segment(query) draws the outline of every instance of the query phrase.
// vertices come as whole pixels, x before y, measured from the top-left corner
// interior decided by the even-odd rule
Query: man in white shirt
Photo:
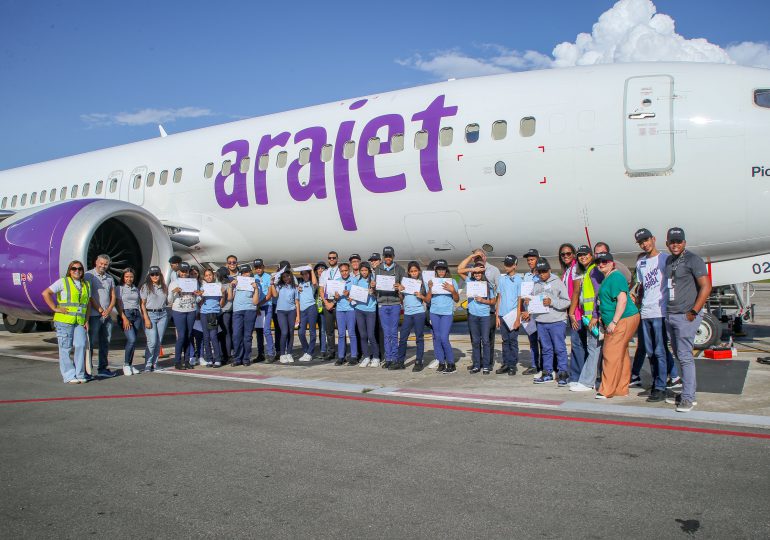
[[[336,350],[335,331],[336,317],[334,309],[334,300],[328,300],[325,296],[325,291],[326,285],[329,280],[335,280],[339,277],[338,254],[336,251],[329,251],[327,259],[329,267],[323,271],[319,279],[319,295],[321,295],[323,305],[322,314],[324,318],[326,335],[327,353],[324,360],[333,360],[336,356]]]

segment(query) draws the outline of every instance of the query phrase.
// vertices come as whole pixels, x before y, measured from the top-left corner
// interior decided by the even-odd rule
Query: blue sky
[[[159,1],[148,2],[0,0],[0,170],[154,137],[159,119],[170,133],[344,98],[428,83],[442,78],[548,67],[554,47],[561,42],[574,42],[579,32],[591,33],[593,24],[616,2],[595,0],[537,2],[509,1],[375,2],[370,9],[364,1],[309,2]],[[676,21],[676,33],[687,39],[704,38],[725,51],[734,61],[770,67],[768,20],[770,16],[770,2],[763,0],[655,0],[656,9]],[[625,11],[617,7],[605,24],[619,25]],[[625,0],[624,8],[644,9],[649,0]],[[721,49],[703,47],[706,54],[719,56]],[[591,57],[591,51],[578,51],[579,62]],[[736,49],[737,43],[752,42]]]

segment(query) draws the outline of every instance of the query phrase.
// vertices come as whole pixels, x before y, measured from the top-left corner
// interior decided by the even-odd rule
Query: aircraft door
[[[624,165],[629,174],[665,172],[673,167],[675,159],[674,147],[673,104],[673,78],[668,75],[630,77],[626,81],[624,103]]]
[[[462,216],[458,212],[447,211],[419,214],[409,214],[405,216],[405,228],[410,241],[415,252],[426,259],[455,258],[459,255],[466,256],[470,249],[470,242]]]

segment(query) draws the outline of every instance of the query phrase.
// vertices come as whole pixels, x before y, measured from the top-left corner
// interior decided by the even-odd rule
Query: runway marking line
[[[0,405],[15,404],[90,400],[165,397],[270,392],[315,397],[424,408],[478,413],[546,420],[577,422],[603,425],[695,433],[724,436],[765,439],[770,441],[770,434],[661,424],[551,414],[492,409],[454,405],[394,400],[365,396],[342,395],[319,392],[279,388],[246,388],[199,391],[172,392],[94,396],[74,396],[9,400],[0,400]]]

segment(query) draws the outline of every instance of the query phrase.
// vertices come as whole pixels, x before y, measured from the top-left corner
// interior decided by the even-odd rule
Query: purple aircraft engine
[[[157,218],[139,206],[118,200],[91,199],[63,202],[42,208],[21,211],[0,222],[0,309],[6,329],[12,332],[26,332],[32,329],[36,321],[47,321],[53,317],[42,297],[42,292],[65,273],[69,262],[79,260],[91,268],[97,255],[104,253],[113,259],[109,270],[117,279],[125,268],[133,267],[139,280],[152,264],[165,269],[173,252],[169,235]]]

